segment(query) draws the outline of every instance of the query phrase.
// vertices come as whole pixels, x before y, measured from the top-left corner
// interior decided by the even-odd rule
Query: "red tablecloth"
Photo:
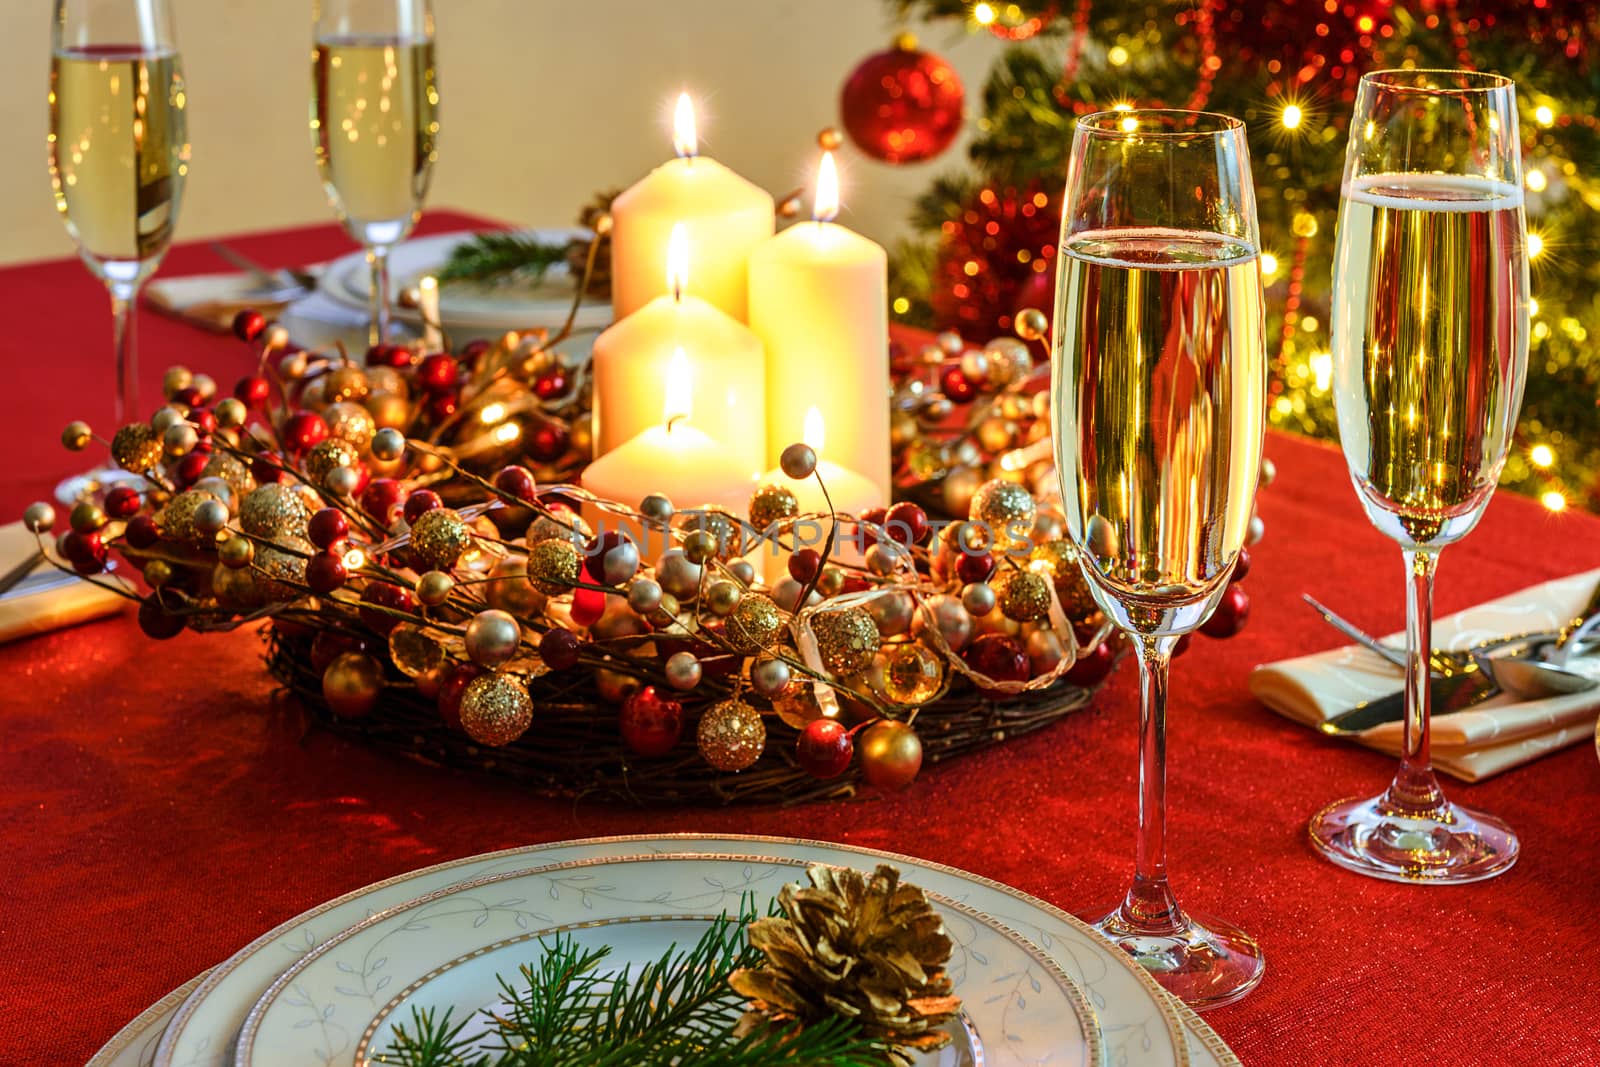
[[[254,636],[187,636],[154,648],[125,617],[0,648],[0,1016],[0,1065],[76,1064],[154,999],[291,915],[373,880],[471,853],[578,836],[700,830],[806,836],[913,853],[1004,881],[1082,914],[1117,898],[1131,872],[1135,800],[1135,691],[1128,662],[1090,708],[1041,733],[924,773],[903,795],[792,809],[632,810],[530,797],[507,785],[397,761],[303,726],[294,709],[275,705]],[[1249,1064],[1600,1064],[1600,1010],[1591,951],[1600,927],[1600,768],[1588,743],[1452,795],[1505,817],[1523,836],[1523,859],[1509,875],[1482,885],[1448,889],[1394,886],[1342,872],[1315,858],[1306,842],[1306,817],[1330,799],[1383,786],[1393,761],[1286,723],[1249,698],[1244,681],[1253,664],[1338,643],[1298,600],[1308,590],[1378,633],[1401,625],[1400,554],[1362,518],[1336,450],[1276,434],[1266,448],[1280,475],[1260,503],[1268,532],[1247,585],[1255,608],[1247,630],[1232,642],[1201,641],[1176,665],[1171,740],[1171,870],[1183,901],[1238,923],[1260,938],[1270,964],[1261,988],[1207,1018]],[[75,466],[54,435],[72,417],[109,418],[108,326],[97,289],[78,264],[61,261],[0,271],[7,323],[0,354],[10,374],[2,424],[17,448],[0,471],[0,513],[13,514]],[[1500,495],[1475,534],[1445,554],[1437,603],[1445,612],[1598,562],[1600,521]],[[246,368],[242,345],[144,314],[144,379],[152,407],[162,368],[180,360],[229,384]],[[347,248],[331,226],[238,239],[241,250],[271,263],[302,262]],[[174,274],[218,267],[202,248],[177,249],[166,268]],[[424,229],[456,228],[463,219],[436,213]]]

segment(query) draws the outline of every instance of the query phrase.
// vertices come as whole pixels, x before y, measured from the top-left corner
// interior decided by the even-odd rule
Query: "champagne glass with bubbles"
[[[1499,75],[1461,71],[1399,70],[1370,73],[1361,79],[1351,125],[1336,243],[1332,323],[1335,399],[1342,446],[1358,497],[1371,522],[1402,547],[1407,593],[1406,713],[1400,769],[1383,795],[1338,802],[1315,815],[1309,828],[1313,844],[1332,862],[1370,876],[1399,881],[1458,883],[1492,877],[1512,867],[1518,852],[1517,837],[1500,821],[1446,800],[1431,769],[1429,749],[1429,666],[1432,586],[1439,552],[1474,528],[1495,489],[1512,440],[1526,376],[1529,329],[1528,258],[1521,186],[1520,138],[1514,84]]]
[[[315,0],[311,128],[319,171],[327,195],[347,232],[364,246],[371,271],[371,343],[388,343],[391,312],[388,257],[393,246],[408,236],[417,221],[430,180],[439,129],[433,17],[430,0]]]
[[[50,93],[49,167],[56,207],[85,264],[109,289],[113,314],[116,377],[115,420],[118,425],[139,418],[135,318],[138,294],[169,248],[181,201],[189,162],[185,91],[172,14],[167,0],[56,0],[53,13]],[[69,486],[94,488],[75,479]]]
[[[1199,1009],[1229,1003],[1255,987],[1265,970],[1262,954],[1250,936],[1220,920],[1198,918],[1180,907],[1169,885],[1166,866],[1165,725],[1170,657],[1179,638],[1201,624],[1221,599],[1248,532],[1263,446],[1266,376],[1258,229],[1244,124],[1227,116],[1183,111],[1127,110],[1089,115],[1077,123],[1068,171],[1057,282],[1052,391],[1054,444],[1069,534],[1096,602],[1135,645],[1141,677],[1139,811],[1135,878],[1124,899],[1096,927],[1144,966],[1168,990]]]

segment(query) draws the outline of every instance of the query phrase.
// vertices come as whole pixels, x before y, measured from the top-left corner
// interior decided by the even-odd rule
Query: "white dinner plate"
[[[161,1041],[155,1060],[157,1067],[221,1067],[252,1005],[281,973],[309,951],[368,916],[426,894],[488,876],[571,860],[656,851],[750,853],[862,866],[880,858],[900,867],[914,884],[983,911],[1025,935],[1048,954],[1085,991],[1100,1022],[1108,1063],[1163,1065],[1193,1062],[1201,1067],[1238,1064],[1219,1039],[1199,1018],[1180,1014],[1178,1003],[1161,991],[1150,976],[1079,919],[1016,890],[955,869],[892,853],[827,843],[753,836],[691,834],[590,839],[527,847],[453,861],[380,882],[314,908],[268,932],[215,968],[177,1012]]]
[[[440,317],[444,326],[472,329],[558,328],[569,314],[575,282],[565,264],[554,264],[539,284],[515,281],[492,285],[453,283],[440,289]],[[390,276],[395,318],[416,327],[422,324],[418,310],[398,304],[398,295],[427,275],[441,271],[452,250],[475,235],[465,231],[407,240],[394,247],[390,254]],[[367,310],[371,273],[363,252],[336,259],[321,276],[319,290],[337,302],[360,311]],[[605,327],[612,318],[610,303],[588,296],[581,305],[575,325],[580,329]],[[574,238],[588,238],[589,231],[573,228],[541,228],[523,232],[542,242],[564,244]]]
[[[376,914],[316,949],[283,974],[254,1006],[240,1033],[235,1060],[239,1067],[359,1067],[365,1034],[392,1017],[395,993],[437,977],[442,967],[479,951],[497,954],[499,973],[515,979],[517,963],[534,961],[538,949],[502,942],[608,924],[599,943],[611,943],[621,965],[658,958],[675,937],[638,920],[699,919],[697,924],[674,923],[681,945],[685,926],[699,926],[688,937],[689,944],[719,914],[736,914],[747,894],[761,914],[784,884],[803,879],[807,860],[752,854],[652,853],[574,861],[469,882]],[[1099,1028],[1082,992],[1029,941],[974,909],[930,893],[955,946],[948,971],[983,1051],[957,1049],[946,1065],[1023,1065],[1047,1061],[1065,1067],[1101,1067]],[[497,1003],[496,962],[458,969],[478,993],[464,1007],[472,1011]],[[452,1005],[447,982],[440,981],[439,997],[422,1002],[441,1010]]]
[[[86,1067],[149,1067],[153,1063],[158,1042],[174,1014],[207,975],[205,971],[185,984],[171,991],[126,1024],[87,1061]]]

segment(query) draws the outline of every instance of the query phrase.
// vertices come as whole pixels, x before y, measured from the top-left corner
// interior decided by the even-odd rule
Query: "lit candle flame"
[[[678,347],[669,362],[665,384],[663,415],[669,434],[675,422],[688,419],[692,412],[692,371],[683,347]]]
[[[828,222],[834,220],[839,212],[840,202],[837,171],[832,152],[824,151],[820,163],[813,209],[813,219],[819,222]]]
[[[816,454],[821,454],[825,441],[825,426],[823,418],[818,407],[812,406],[808,410],[803,423],[802,439]]]
[[[678,96],[675,110],[673,143],[676,154],[681,158],[692,158],[698,155],[698,141],[695,115],[692,102],[686,91]]]
[[[688,256],[687,232],[683,223],[675,223],[672,228],[669,239],[667,261],[667,285],[675,300],[681,300],[683,290],[687,288]]]

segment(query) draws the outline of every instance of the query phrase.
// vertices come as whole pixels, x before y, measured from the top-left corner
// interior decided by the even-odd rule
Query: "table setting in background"
[[[1064,100],[1049,193],[989,188],[940,230],[956,257],[920,271],[844,223],[850,150],[890,164],[932,159],[960,129],[963,90],[947,66],[903,35],[846,79],[839,129],[816,134],[804,188],[774,195],[703,152],[695,96],[673,95],[667,162],[556,226],[521,229],[423,207],[445,115],[431,0],[320,0],[312,15],[311,143],[335,226],[173,244],[190,161],[181,47],[167,0],[55,0],[50,178],[81,260],[0,269],[0,287],[38,305],[0,345],[62,354],[29,366],[39,404],[14,425],[27,457],[0,482],[0,666],[28,682],[0,700],[12,741],[0,755],[16,914],[0,935],[19,1032],[0,1040],[0,1063],[85,1062],[91,1067],[511,1067],[515,1064],[1190,1067],[1247,1063],[1598,1062],[1579,915],[1600,888],[1592,804],[1600,798],[1600,523],[1551,487],[1537,503],[1496,488],[1552,465],[1518,426],[1540,323],[1530,280],[1551,104],[1522,105],[1509,77],[1463,68],[1394,68],[1392,12],[1347,13],[1370,63],[1343,57],[1314,121],[1344,157],[1324,236],[1334,286],[1320,305],[1302,288],[1318,223],[1288,196],[1297,247],[1286,275],[1262,231],[1283,212],[1259,175],[1281,167],[1207,65],[1186,108],[1137,93]],[[1019,44],[1073,22],[1062,81],[1130,63],[1133,42],[1090,46],[1090,12],[931,2],[927,13]],[[1337,446],[1271,430],[1315,413],[1295,387],[1321,397]],[[1217,59],[1212,4],[1176,21]],[[1312,124],[1312,96],[1273,103],[1283,132]],[[113,356],[85,308],[99,287],[111,296]],[[1320,322],[1328,349],[1293,362]]]

